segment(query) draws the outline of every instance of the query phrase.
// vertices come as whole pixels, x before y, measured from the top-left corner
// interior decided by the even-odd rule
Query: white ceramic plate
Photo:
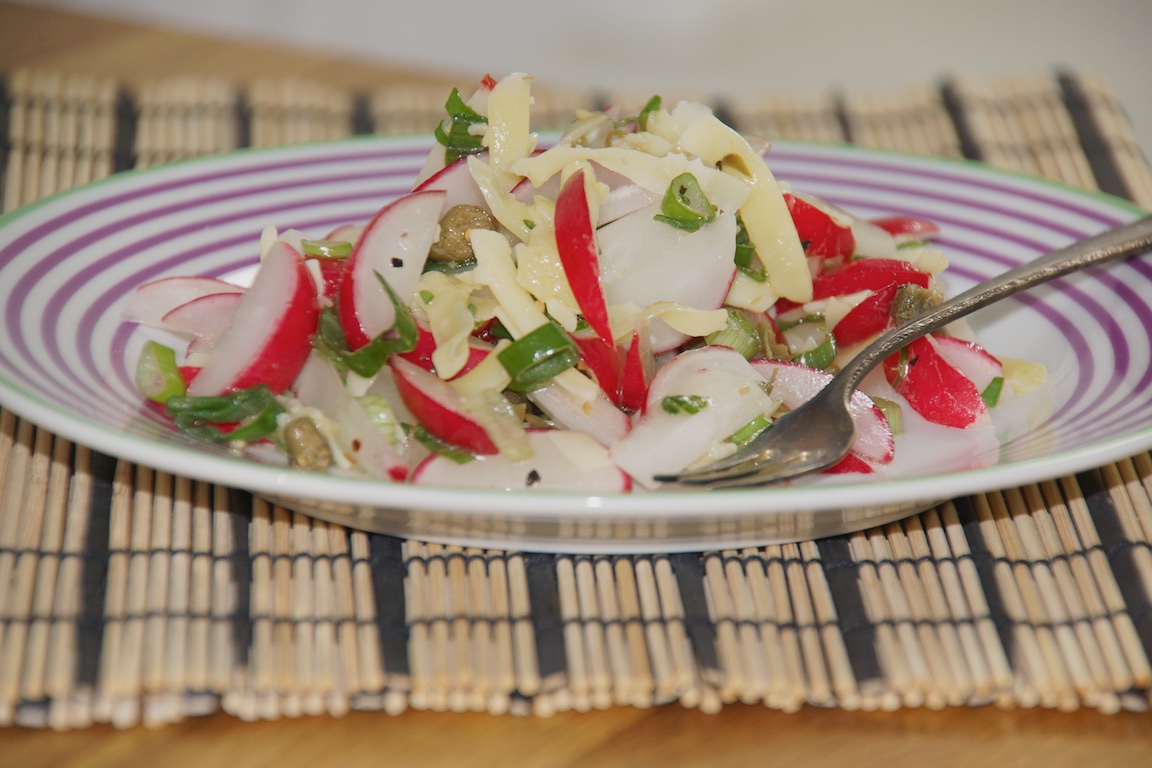
[[[1009,440],[991,467],[969,469],[929,461],[912,476],[881,481],[851,481],[729,492],[683,491],[596,497],[528,492],[481,492],[405,486],[288,471],[188,440],[142,406],[131,380],[138,348],[156,332],[120,322],[121,306],[134,286],[163,275],[228,275],[252,267],[263,227],[296,228],[320,235],[338,223],[365,220],[386,201],[406,191],[429,148],[428,138],[374,138],[319,145],[240,153],[127,174],[40,202],[0,219],[0,405],[52,431],[117,457],[196,478],[246,489],[329,521],[397,535],[491,547],[583,552],[695,550],[817,537],[881,524],[962,494],[1038,481],[1106,463],[1152,447],[1152,263],[1146,258],[1053,283],[973,316],[982,341],[995,353],[1036,359],[1048,366],[1055,396],[1054,416]],[[949,287],[956,290],[1049,250],[1140,215],[1123,201],[975,165],[839,147],[778,144],[768,159],[779,178],[867,217],[906,212],[930,218],[943,226],[939,244],[952,263]]]

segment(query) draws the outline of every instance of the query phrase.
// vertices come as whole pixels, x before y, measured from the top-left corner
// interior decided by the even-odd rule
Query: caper
[[[468,230],[475,229],[497,230],[497,225],[492,216],[485,209],[472,205],[462,204],[450,208],[440,221],[440,232],[438,240],[431,247],[429,256],[432,260],[446,262],[462,262],[475,258],[468,236]]]
[[[943,298],[939,291],[922,287],[914,284],[907,284],[897,287],[890,314],[896,324],[900,324],[940,304]]]
[[[300,416],[289,421],[282,429],[282,435],[290,465],[301,469],[321,471],[329,468],[334,462],[328,442],[315,422],[306,416]]]

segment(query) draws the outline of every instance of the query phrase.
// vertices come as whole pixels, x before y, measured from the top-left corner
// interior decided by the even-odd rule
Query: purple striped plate
[[[264,226],[301,229],[319,236],[339,223],[364,221],[385,202],[406,191],[430,148],[428,138],[362,138],[338,143],[236,153],[127,174],[43,200],[0,218],[0,405],[44,428],[113,456],[195,478],[237,487],[333,522],[389,534],[471,545],[573,552],[682,551],[812,538],[878,525],[963,494],[1039,481],[1103,464],[1152,448],[1152,261],[1146,258],[1061,280],[983,311],[972,319],[983,343],[995,353],[1038,360],[1051,372],[1053,415],[1015,430],[991,466],[963,469],[953,458],[923,461],[904,476],[877,481],[843,481],[730,492],[683,491],[594,497],[566,494],[481,492],[406,486],[298,472],[190,441],[144,407],[131,382],[138,349],[157,332],[120,322],[122,305],[135,286],[164,275],[228,276],[252,268]],[[769,163],[780,178],[866,217],[914,213],[942,224],[941,246],[951,263],[949,290],[957,290],[1051,249],[1140,216],[1140,210],[1120,200],[972,164],[840,147],[780,143],[771,152]]]

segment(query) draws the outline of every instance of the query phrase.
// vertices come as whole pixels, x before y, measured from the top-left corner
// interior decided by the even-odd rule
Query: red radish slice
[[[324,239],[331,241],[341,241],[350,243],[354,245],[364,230],[364,226],[362,225],[348,223],[339,225],[329,232]]]
[[[430,248],[439,233],[439,219],[446,193],[437,190],[412,193],[391,203],[378,212],[368,224],[349,257],[346,275],[341,285],[339,299],[340,320],[347,339],[353,349],[358,349],[392,328],[395,321],[395,309],[377,275],[383,278],[403,302],[414,294]]]
[[[209,346],[214,345],[226,329],[232,315],[244,294],[234,292],[211,294],[194,299],[179,306],[164,315],[159,325],[169,330],[198,337],[206,342]]]
[[[808,401],[831,380],[832,374],[790,361],[761,359],[752,361],[751,365],[764,380],[770,383],[772,396],[781,400],[787,408],[794,409]],[[853,454],[876,464],[885,464],[891,462],[895,453],[895,442],[891,427],[878,406],[863,392],[856,390],[849,401],[849,407],[856,430],[856,439],[851,450]]]
[[[625,355],[624,364],[621,375],[619,405],[626,410],[635,411],[642,409],[646,401],[650,383],[655,373],[655,359],[648,341],[639,332],[635,332]]]
[[[177,307],[204,296],[223,293],[244,293],[243,287],[214,278],[198,277],[178,277],[161,278],[141,285],[133,292],[122,314],[122,319],[127,322],[133,322],[156,326],[161,325],[165,316]]]
[[[390,360],[397,390],[402,400],[411,413],[429,433],[447,442],[478,454],[497,454],[498,449],[481,425],[463,413],[460,407],[460,395],[453,387],[417,365],[405,359],[393,356]]]
[[[317,355],[312,353],[301,372],[294,387],[296,397],[302,405],[318,409],[337,425],[331,437],[343,454],[372,477],[401,481],[408,475],[408,467],[400,453],[386,437],[373,425],[370,417],[363,407],[349,392],[331,365]]]
[[[873,219],[869,222],[887,232],[897,244],[906,242],[932,239],[939,234],[940,228],[936,223],[913,216],[892,216]]]
[[[928,337],[921,337],[907,346],[907,364],[900,365],[901,354],[897,353],[884,362],[885,375],[897,392],[906,399],[914,411],[930,422],[961,429],[976,425],[987,416],[988,410],[977,387],[958,369],[952,365],[941,355]]]
[[[786,193],[784,197],[801,241],[807,244],[806,255],[841,261],[852,255],[855,250],[855,239],[851,228],[837,223],[832,216],[808,200]]]
[[[454,161],[437,172],[416,187],[416,191],[443,191],[446,195],[442,210],[446,211],[457,205],[471,205],[488,210],[488,204],[470,172],[467,156]],[[480,153],[475,157],[486,162],[488,153]]]
[[[658,371],[652,381],[644,410],[629,434],[611,447],[612,459],[637,482],[649,487],[657,486],[654,476],[678,472],[725,443],[728,438],[758,417],[770,413],[776,405],[759,384],[757,371],[738,353],[727,347],[707,346],[681,353]],[[686,412],[672,413],[665,409],[665,397],[699,398],[703,405],[694,413]]]
[[[952,365],[960,370],[975,386],[982,393],[994,379],[1003,375],[1003,367],[1001,361],[976,343],[951,336],[929,335],[939,353]]]
[[[643,308],[659,302],[672,302],[696,309],[715,310],[723,305],[735,276],[734,249],[737,227],[734,214],[724,214],[695,232],[686,232],[654,219],[660,212],[659,204],[643,208],[601,228],[597,233],[600,249],[600,265],[606,300],[609,305],[630,304]],[[683,343],[688,338],[657,319],[651,325],[651,345],[654,353],[664,352]]]
[[[189,395],[214,395],[266,383],[277,394],[292,384],[308,357],[319,316],[319,307],[315,284],[303,258],[288,245],[277,240],[265,256],[251,286],[243,295],[207,361],[189,387]]]
[[[891,309],[899,287],[893,284],[874,292],[846,313],[832,329],[833,334],[839,347],[846,347],[863,341],[885,330],[892,322]]]
[[[850,453],[840,461],[830,467],[823,470],[823,474],[832,474],[836,475],[845,474],[870,474],[875,472],[873,467],[855,454]]]
[[[613,343],[604,292],[600,279],[599,257],[596,240],[595,224],[592,220],[587,194],[584,171],[580,169],[566,180],[556,200],[555,213],[555,234],[558,253],[562,266],[578,305],[592,330],[607,344]]]
[[[444,456],[432,455],[414,470],[412,481],[417,484],[473,488],[575,492],[586,494],[617,493],[630,491],[631,482],[627,475],[613,464],[606,449],[582,433],[559,430],[529,430],[527,437],[533,452],[531,459],[513,462],[503,455],[483,456],[462,465]]]

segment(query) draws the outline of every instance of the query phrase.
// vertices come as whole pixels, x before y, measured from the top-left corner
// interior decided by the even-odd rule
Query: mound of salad
[[[532,77],[517,72],[498,81],[487,76],[467,101],[453,89],[430,156],[409,193],[384,205],[371,220],[320,233],[263,231],[259,267],[248,286],[205,277],[167,277],[138,287],[127,304],[124,319],[177,333],[188,342],[179,350],[156,341],[145,342],[135,371],[139,392],[187,435],[245,450],[275,450],[291,468],[371,477],[396,483],[607,493],[657,488],[659,477],[726,457],[824,385],[838,366],[878,334],[940,301],[946,258],[930,245],[939,228],[913,216],[866,221],[778,181],[765,162],[769,142],[743,137],[699,103],[665,104],[655,96],[637,111],[580,111],[554,144],[541,151],[530,125]],[[853,476],[883,473],[920,450],[905,441],[911,425],[935,445],[961,434],[958,452],[988,456],[993,408],[1042,384],[1043,367],[990,354],[960,329],[921,338],[868,377],[853,401],[858,437],[849,456],[826,473]]]

